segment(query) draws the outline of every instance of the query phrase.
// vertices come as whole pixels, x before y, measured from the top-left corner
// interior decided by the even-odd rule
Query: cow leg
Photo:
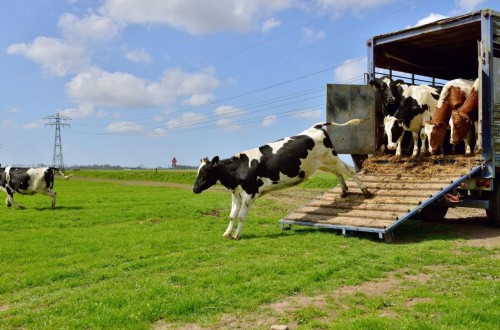
[[[232,194],[232,205],[230,215],[230,221],[228,226],[226,230],[223,235],[224,237],[231,238],[231,234],[233,230],[234,226],[235,220],[238,216],[242,204],[240,199],[234,191]]]
[[[39,192],[50,197],[51,199],[51,209],[55,209],[56,199],[56,192],[49,188],[45,188]]]
[[[472,132],[470,129],[467,134],[465,140],[464,138],[465,148],[465,155],[471,155],[472,153],[471,147],[470,147],[472,139]]]
[[[342,191],[341,194],[341,198],[346,196],[347,187],[344,179],[342,174],[345,174],[353,179],[356,183],[362,192],[364,196],[368,198],[373,197],[372,193],[368,191],[367,187],[364,184],[359,178],[355,170],[350,166],[346,164],[339,159],[337,165],[334,167],[328,167],[326,166],[318,168],[320,169],[335,174],[339,179],[339,183],[341,186]]]
[[[341,195],[339,196],[343,197],[341,198],[346,197],[348,188],[347,187],[345,180],[343,175],[335,172],[331,172],[335,174],[338,179],[338,182],[341,188]]]
[[[419,151],[418,146],[419,136],[419,132],[412,132],[413,142],[414,144],[413,148],[412,157],[416,157],[417,156]]]
[[[233,239],[238,240],[241,238],[242,229],[247,216],[250,208],[254,200],[257,196],[253,198],[249,196],[244,197],[242,200],[240,211],[238,217],[238,226],[234,235],[233,234]]]
[[[420,138],[421,144],[420,151],[420,155],[422,155],[422,156],[427,154],[427,136],[425,133],[424,129],[422,128],[420,132]]]
[[[482,136],[483,135],[479,134],[478,127],[478,122],[476,122],[474,123],[475,127],[475,132],[476,142],[474,151],[477,153],[482,153]]]
[[[17,206],[15,207],[19,209],[23,209],[26,208],[22,205],[14,201],[13,194],[8,193],[8,198],[7,196],[6,203],[7,207],[11,207],[12,205]]]

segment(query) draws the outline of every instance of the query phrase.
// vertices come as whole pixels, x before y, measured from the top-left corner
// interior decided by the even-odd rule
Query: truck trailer
[[[349,85],[327,84],[326,121],[344,122],[353,118],[367,118],[366,122],[356,127],[328,129],[332,142],[339,154],[351,154],[360,178],[375,196],[370,199],[364,198],[353,183],[348,185],[350,194],[347,198],[341,198],[339,187],[333,188],[297,210],[290,213],[279,221],[283,230],[289,229],[294,225],[309,226],[341,230],[344,236],[356,232],[370,232],[387,241],[394,239],[394,229],[409,219],[442,220],[450,207],[464,207],[485,209],[489,223],[494,226],[500,226],[500,12],[486,9],[463,15],[440,20],[424,25],[376,36],[367,41],[367,71],[364,85]],[[455,155],[426,156],[412,157],[408,156],[395,158],[391,155],[381,155],[376,149],[376,130],[380,129],[380,121],[376,120],[382,106],[380,98],[368,82],[385,75],[402,80],[409,84],[443,85],[448,81],[459,78],[473,80],[479,79],[479,108],[478,133],[482,145],[478,145],[480,151],[471,156]]]

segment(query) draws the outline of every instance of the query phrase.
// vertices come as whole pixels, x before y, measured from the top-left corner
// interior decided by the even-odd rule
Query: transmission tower
[[[43,118],[51,121],[45,125],[48,126],[55,126],[55,131],[54,148],[53,155],[52,166],[57,168],[64,169],[63,155],[62,151],[61,134],[61,127],[70,126],[70,125],[64,122],[72,119],[65,116],[61,116],[58,111],[55,115],[45,117]]]

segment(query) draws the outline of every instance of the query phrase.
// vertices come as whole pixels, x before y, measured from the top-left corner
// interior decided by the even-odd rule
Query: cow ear
[[[211,163],[213,167],[216,167],[218,165],[219,161],[219,156],[215,156],[212,160]]]
[[[373,79],[372,80],[371,79],[369,83],[375,90],[377,87],[380,88],[380,85],[378,81],[379,80]]]
[[[402,80],[400,79],[396,80],[395,79],[394,84],[397,86],[399,86],[406,83]]]

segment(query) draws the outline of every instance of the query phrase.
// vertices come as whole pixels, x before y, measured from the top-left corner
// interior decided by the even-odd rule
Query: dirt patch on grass
[[[223,315],[217,323],[210,327],[203,327],[198,324],[177,325],[173,324],[167,324],[164,320],[160,320],[155,324],[154,329],[159,330],[173,329],[182,330],[237,329],[270,329],[277,326],[291,330],[296,329],[299,325],[295,316],[304,310],[327,310],[329,305],[333,301],[338,301],[357,294],[362,294],[367,297],[373,297],[382,296],[392,291],[399,290],[404,282],[408,285],[426,283],[432,279],[432,275],[426,274],[418,274],[414,275],[406,274],[404,272],[390,273],[386,278],[378,280],[361,283],[360,285],[344,286],[327,294],[323,294],[310,297],[300,295],[292,296],[271,304],[261,306],[256,312],[243,315]],[[326,323],[334,321],[337,313],[331,309],[328,314],[317,318]],[[406,304],[412,306],[419,303],[426,302],[429,298],[410,298]],[[397,317],[397,313],[385,309],[380,312],[386,316]],[[348,308],[346,305],[341,308]]]

